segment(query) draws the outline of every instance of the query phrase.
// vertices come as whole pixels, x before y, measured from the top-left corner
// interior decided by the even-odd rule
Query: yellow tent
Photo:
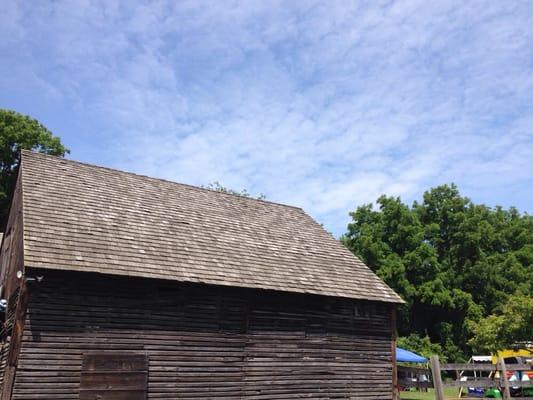
[[[492,355],[492,363],[495,364],[497,363],[498,357],[503,357],[505,361],[506,358],[518,357],[533,358],[533,348],[527,348],[525,349],[508,349],[499,351],[495,354]]]

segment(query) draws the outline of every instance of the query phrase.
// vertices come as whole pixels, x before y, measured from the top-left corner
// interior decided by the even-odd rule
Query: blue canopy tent
[[[401,364],[397,366],[397,386],[399,390],[409,390],[413,388],[427,392],[429,383],[428,376],[429,378],[429,369],[425,367],[406,366]],[[404,349],[396,347],[396,361],[400,363],[425,363],[428,361],[426,358]]]
[[[427,362],[427,358],[421,356],[407,350],[397,347],[396,350],[396,361],[399,362],[424,363]]]

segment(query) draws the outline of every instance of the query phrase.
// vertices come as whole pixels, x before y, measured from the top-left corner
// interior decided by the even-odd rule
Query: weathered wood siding
[[[19,174],[9,213],[8,222],[5,228],[0,254],[0,283],[3,287],[4,293],[2,294],[3,298],[9,298],[20,285],[20,281],[16,277],[16,272],[23,269],[23,233],[22,194],[21,175]]]
[[[391,305],[342,299],[210,286],[68,272],[37,270],[45,275],[43,283],[29,285],[30,299],[12,399],[79,399],[80,376],[84,354],[128,352],[146,354],[148,358],[148,399],[392,399]]]
[[[14,377],[24,321],[24,314],[26,297],[24,280],[17,277],[17,272],[24,270],[23,213],[21,174],[19,173],[15,190],[10,207],[9,215],[3,238],[0,254],[0,284],[2,288],[1,298],[8,300],[4,323],[0,325],[0,400],[9,399]]]

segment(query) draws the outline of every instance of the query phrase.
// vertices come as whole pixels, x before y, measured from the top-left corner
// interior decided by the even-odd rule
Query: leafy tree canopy
[[[475,204],[468,198],[462,196],[454,184],[436,187],[424,193],[422,201],[408,206],[399,198],[380,196],[375,205],[369,204],[358,207],[351,215],[352,220],[341,241],[402,296],[406,303],[399,311],[399,333],[403,336],[414,334],[424,337],[428,336],[433,343],[440,343],[448,359],[458,361],[469,356],[474,342],[468,342],[478,331],[474,327],[509,301],[513,303],[511,296],[517,292],[529,298],[533,295],[533,217],[520,213],[514,208],[506,209]]]
[[[410,334],[409,336],[399,337],[397,341],[397,345],[402,348],[413,352],[429,359],[433,355],[438,355],[442,362],[446,362],[447,359],[440,344],[431,342],[430,338],[427,336],[421,336],[417,334]]]
[[[70,151],[62,145],[60,139],[52,134],[48,129],[36,120],[28,116],[10,110],[0,109],[0,220],[0,226],[5,226],[8,211],[9,207],[10,197],[14,189],[16,177],[16,170],[20,160],[20,150],[25,149],[37,151],[43,153],[59,156],[63,156]]]
[[[231,194],[243,197],[252,198],[252,197],[261,200],[267,199],[265,195],[261,193],[257,196],[253,196],[245,189],[239,191],[223,186],[219,181],[214,181],[205,186],[203,184],[202,187],[204,188],[223,193]]]
[[[474,336],[469,342],[475,351],[480,352],[495,352],[507,348],[523,345],[530,343],[533,336],[533,297],[520,294],[516,294],[510,297],[505,304],[493,314],[483,319],[477,323],[471,323]]]

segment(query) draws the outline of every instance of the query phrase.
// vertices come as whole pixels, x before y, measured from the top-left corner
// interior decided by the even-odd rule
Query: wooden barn
[[[1,400],[68,399],[96,400],[187,399],[392,399],[395,340],[395,305],[402,301],[392,290],[300,208],[223,193],[24,151],[8,221],[1,247],[1,305],[5,310],[1,334],[0,373]]]

